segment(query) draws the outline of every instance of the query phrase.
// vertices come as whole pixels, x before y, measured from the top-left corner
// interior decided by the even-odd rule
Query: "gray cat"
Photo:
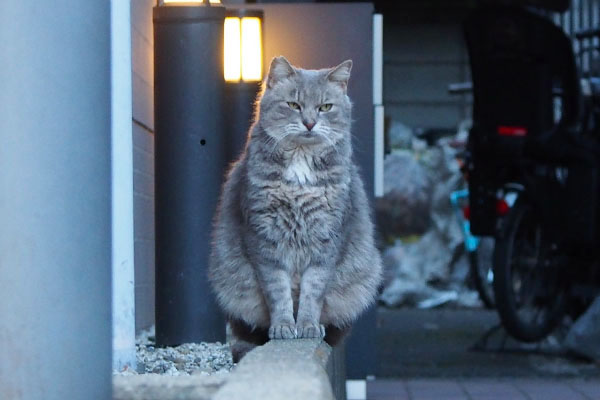
[[[245,344],[233,352],[236,359],[254,345],[261,345],[269,339],[323,338],[334,346],[350,325],[374,300],[381,278],[381,261],[373,239],[373,227],[369,214],[369,206],[357,168],[352,161],[351,136],[351,103],[346,93],[352,62],[347,60],[335,68],[319,70],[306,70],[294,67],[283,57],[276,57],[272,62],[257,109],[257,119],[251,128],[244,153],[233,166],[225,182],[215,224],[209,277],[219,303],[229,317],[233,334]]]

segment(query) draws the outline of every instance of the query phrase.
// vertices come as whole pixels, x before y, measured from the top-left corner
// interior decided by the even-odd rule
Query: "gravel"
[[[136,371],[128,367],[122,371],[113,371],[114,375],[158,374],[175,376],[180,375],[208,375],[228,373],[234,365],[232,361],[230,348],[228,344],[202,342],[198,343],[188,343],[175,347],[168,347],[160,348],[155,346],[155,339],[154,326],[148,330],[141,332],[136,339],[136,350],[137,366]]]

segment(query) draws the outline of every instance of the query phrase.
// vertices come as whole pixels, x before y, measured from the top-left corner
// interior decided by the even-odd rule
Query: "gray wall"
[[[436,1],[428,1],[422,2],[410,0],[403,3],[398,2],[394,11],[384,15],[384,101],[386,117],[392,120],[399,121],[413,128],[454,127],[464,118],[471,114],[466,97],[449,95],[446,90],[449,83],[466,81],[470,79],[467,53],[460,24],[467,12],[467,8]]]
[[[137,332],[154,324],[154,269],[155,265],[154,244],[154,114],[153,96],[154,92],[152,8],[157,0],[131,0],[132,75],[133,95],[133,157],[134,179],[134,220],[136,328]]]

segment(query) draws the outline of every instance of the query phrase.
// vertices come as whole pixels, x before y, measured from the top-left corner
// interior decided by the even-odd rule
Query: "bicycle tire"
[[[482,260],[482,257],[487,257],[487,254],[482,254],[481,250],[481,246],[487,238],[482,238],[480,244],[476,250],[469,252],[470,275],[472,280],[473,285],[478,293],[479,297],[484,305],[487,309],[495,309],[495,302],[493,284],[493,279],[490,278],[490,272],[489,270],[493,264],[493,249],[489,260]],[[486,261],[489,265],[482,264],[482,261]]]
[[[536,342],[547,336],[561,321],[565,313],[567,292],[565,285],[566,280],[561,278],[561,266],[548,267],[547,261],[550,254],[541,246],[547,245],[543,240],[543,229],[532,206],[523,201],[518,201],[509,213],[505,230],[496,240],[494,255],[494,290],[497,310],[503,325],[508,333],[517,339],[526,342]],[[525,301],[520,298],[526,296],[532,298],[531,305],[543,311],[535,311],[534,320],[526,319]],[[528,259],[527,254],[520,254],[527,244],[529,248],[531,239],[535,240],[533,253]],[[529,268],[524,279],[518,269]],[[540,314],[544,317],[539,319]]]

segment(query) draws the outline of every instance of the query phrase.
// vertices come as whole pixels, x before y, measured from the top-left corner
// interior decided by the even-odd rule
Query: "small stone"
[[[205,366],[206,367],[198,368],[200,369],[196,369],[191,373],[194,375],[209,375],[209,374],[214,372],[213,369]]]
[[[165,372],[165,370],[164,366],[160,365],[156,366],[152,369],[153,374],[154,373],[158,373],[159,374]]]
[[[146,364],[142,362],[138,362],[136,368],[137,373],[142,374],[146,372]]]
[[[129,369],[125,371],[113,371],[113,373],[121,375],[151,373],[165,375],[190,375],[194,373],[204,375],[212,375],[216,373],[228,373],[233,366],[229,345],[218,343],[188,343],[175,347],[157,347],[154,343],[154,329],[142,332],[136,339],[137,366],[135,370]]]

